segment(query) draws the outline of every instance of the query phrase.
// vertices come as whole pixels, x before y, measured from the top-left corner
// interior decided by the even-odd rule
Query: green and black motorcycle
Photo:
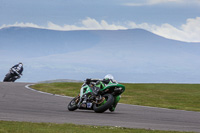
[[[119,101],[121,96],[120,96],[125,90],[125,86],[116,82],[114,82],[111,80],[107,80],[91,79],[87,79],[85,83],[83,84],[79,95],[72,99],[70,103],[68,105],[68,109],[69,111],[73,111],[77,109],[93,110],[97,113],[102,113],[106,111],[108,109],[112,112],[115,110],[116,106]]]

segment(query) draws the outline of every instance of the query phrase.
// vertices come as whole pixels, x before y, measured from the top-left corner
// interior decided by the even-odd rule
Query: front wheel
[[[93,108],[96,113],[101,113],[105,112],[108,108],[110,108],[113,103],[114,103],[114,99],[113,95],[109,94],[106,94],[102,96],[105,98],[105,99],[103,103],[101,104],[94,104]]]
[[[4,82],[11,82],[11,80],[12,74],[8,73],[5,77],[3,81]]]
[[[73,111],[77,109],[79,107],[77,106],[79,99],[78,98],[80,97],[76,97],[72,99],[68,105],[68,109],[69,111]]]

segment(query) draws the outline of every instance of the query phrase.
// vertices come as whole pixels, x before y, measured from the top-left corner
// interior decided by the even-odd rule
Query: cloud
[[[101,20],[101,22],[96,21],[95,19],[87,18],[87,19],[82,21],[82,24],[89,29],[93,29],[106,30],[113,30],[124,29],[128,29],[126,27],[114,24],[108,24],[105,20]]]
[[[0,29],[8,27],[16,26],[23,27],[29,27],[45,29],[56,30],[66,31],[73,30],[115,30],[130,29],[139,28],[147,30],[161,36],[171,39],[189,42],[200,42],[200,36],[199,38],[200,32],[200,17],[192,18],[187,19],[185,24],[180,25],[180,27],[175,27],[167,23],[160,25],[154,25],[146,23],[137,24],[134,22],[125,22],[122,24],[114,23],[110,24],[105,20],[98,21],[92,18],[88,17],[80,22],[79,25],[68,25],[66,24],[62,26],[60,25],[55,24],[52,22],[48,22],[46,26],[40,26],[36,24],[30,23],[25,23],[21,22],[21,23],[16,22],[15,24],[5,25],[0,26]]]
[[[193,19],[187,19],[186,23],[181,25],[179,28],[177,28],[171,25],[166,23],[159,26],[155,25],[152,25],[147,23],[137,24],[133,22],[129,22],[129,24],[128,24],[130,28],[141,28],[149,31],[161,36],[171,39],[183,41],[190,42],[200,42],[200,17],[197,17]]]
[[[47,29],[58,30],[62,30],[66,31],[71,30],[112,30],[127,29],[126,27],[115,24],[108,24],[105,20],[101,20],[99,23],[97,20],[87,17],[87,18],[81,21],[81,25],[83,26],[69,25],[60,26],[55,24],[51,22],[48,22],[48,24]]]
[[[186,1],[182,0],[150,0],[147,2],[151,5],[159,4],[164,3],[181,3]],[[191,0],[191,1],[192,1],[193,0]]]
[[[15,24],[7,24],[9,25],[3,24],[5,25],[0,26],[0,29],[10,27],[28,27],[39,28],[43,28],[41,26],[31,23],[25,23],[21,22],[21,23],[16,22]]]
[[[5,24],[1,26],[0,25],[0,29],[10,27],[29,27],[45,29],[56,30],[64,31],[75,30],[112,30],[127,29],[126,27],[116,24],[108,24],[105,20],[101,20],[99,23],[97,20],[87,17],[89,18],[87,18],[81,21],[81,26],[71,25],[66,25],[66,24],[62,26],[52,23],[54,22],[49,22],[48,21],[47,26],[40,26],[36,24],[30,23],[25,23],[21,22],[21,23],[16,22],[15,24],[11,24],[5,25]]]
[[[160,4],[199,4],[200,6],[200,1],[198,0],[144,0],[146,1],[135,2],[125,3],[122,5],[129,6],[148,6]]]

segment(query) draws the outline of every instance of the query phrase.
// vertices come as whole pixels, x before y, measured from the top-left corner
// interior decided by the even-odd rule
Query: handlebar
[[[11,67],[11,71],[15,72],[18,76],[22,76],[23,75],[19,73],[16,69],[12,68]]]

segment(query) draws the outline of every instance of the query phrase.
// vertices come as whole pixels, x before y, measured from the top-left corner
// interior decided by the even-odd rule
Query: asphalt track
[[[67,105],[72,98],[63,97],[41,93],[24,88],[29,83],[4,83],[0,82],[0,120],[13,121],[19,121],[40,122],[63,123],[69,123],[91,125],[114,126],[126,127],[131,128],[140,128],[151,129],[166,130],[187,131],[191,131],[200,132],[200,112],[185,111],[148,107],[131,105],[123,104],[119,104],[115,112],[112,113],[108,111],[101,114],[90,111],[81,110],[73,111],[72,112],[67,110]]]

